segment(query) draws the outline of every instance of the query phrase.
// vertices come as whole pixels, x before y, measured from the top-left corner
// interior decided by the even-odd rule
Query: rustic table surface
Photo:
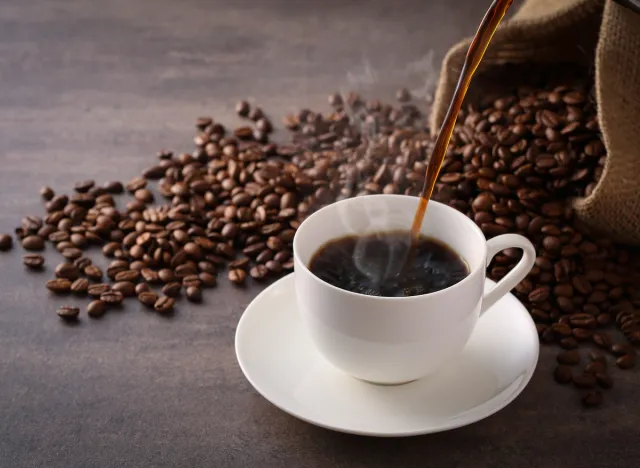
[[[264,400],[245,380],[234,358],[234,333],[239,317],[259,289],[236,290],[225,283],[207,292],[204,306],[181,305],[172,321],[139,311],[136,303],[99,321],[84,320],[76,327],[65,326],[54,313],[61,300],[51,299],[43,284],[52,271],[31,275],[23,271],[20,248],[0,256],[0,468],[53,467],[368,467],[617,467],[638,466],[640,413],[634,396],[639,374],[630,371],[616,378],[617,389],[599,410],[582,410],[574,392],[554,384],[550,376],[556,350],[543,348],[537,371],[524,393],[504,410],[474,425],[441,434],[403,439],[373,439],[330,432],[291,418]],[[462,36],[473,33],[487,3],[470,0],[227,0],[115,0],[108,2],[73,0],[0,1],[0,232],[11,232],[23,214],[42,214],[38,191],[43,184],[67,192],[78,179],[128,179],[150,164],[159,148],[191,151],[194,118],[208,114],[234,125],[233,104],[246,96],[259,103],[276,118],[300,105],[324,109],[329,91],[356,89],[370,96],[389,97],[399,84],[408,84],[418,93],[430,90],[445,49]],[[58,254],[49,251],[50,266]]]

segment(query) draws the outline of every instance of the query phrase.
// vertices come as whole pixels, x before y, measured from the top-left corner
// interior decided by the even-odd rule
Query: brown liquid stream
[[[414,244],[418,239],[428,202],[431,197],[443,163],[448,145],[462,104],[472,78],[497,28],[513,0],[494,0],[484,17],[468,50],[456,88],[433,149],[426,172],[424,185],[421,195],[419,205],[414,218],[411,230],[411,234]]]

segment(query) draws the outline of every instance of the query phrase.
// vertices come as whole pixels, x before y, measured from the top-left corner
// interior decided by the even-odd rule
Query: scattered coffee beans
[[[100,283],[98,284],[93,284],[88,287],[88,291],[87,291],[90,296],[96,298],[100,298],[101,295],[111,290],[111,286],[105,283]]]
[[[173,297],[174,298],[179,296],[182,288],[181,284],[177,282],[173,282],[165,285],[162,289],[162,293],[169,297]]]
[[[47,186],[41,188],[40,193],[41,197],[46,201],[47,201],[51,200],[54,196],[55,195],[54,190]]]
[[[425,118],[405,88],[396,94],[399,105],[364,100],[356,94],[330,96],[331,113],[304,109],[283,119],[291,134],[288,143],[276,144],[268,142],[273,125],[259,107],[240,101],[235,111],[247,121],[234,132],[208,116],[197,119],[193,149],[182,153],[161,151],[156,162],[126,184],[116,181],[98,185],[90,181],[77,183],[73,195],[57,194],[47,186],[41,191],[46,213],[45,217],[26,216],[14,232],[25,250],[41,251],[49,241],[66,260],[45,287],[57,294],[68,293],[80,278],[103,282],[103,272],[81,253],[95,245],[112,261],[104,272],[113,285],[106,283],[87,285],[88,296],[104,300],[103,308],[133,294],[144,305],[163,313],[171,311],[183,287],[188,300],[200,300],[202,288],[216,286],[218,273],[223,273],[234,286],[273,279],[293,269],[292,241],[298,226],[309,214],[336,200],[376,193],[419,195],[433,142],[425,127]],[[640,276],[633,252],[590,232],[575,219],[567,200],[591,194],[604,170],[606,150],[599,133],[596,109],[588,87],[572,78],[585,73],[560,75],[561,83],[557,86],[552,78],[541,80],[532,75],[534,85],[523,85],[495,94],[486,91],[477,104],[468,105],[460,114],[433,198],[457,209],[472,219],[488,238],[508,232],[523,234],[535,244],[538,255],[534,269],[515,289],[514,294],[529,308],[542,342],[562,347],[553,376],[557,382],[589,390],[582,402],[591,407],[601,403],[603,395],[592,387],[610,389],[613,385],[605,354],[591,354],[583,369],[577,370],[589,346],[615,356],[610,373],[635,366],[634,345],[640,344]],[[503,278],[519,260],[520,252],[514,248],[497,254],[486,272],[494,281]],[[132,201],[118,207],[116,195],[126,191],[133,195]],[[0,235],[0,250],[10,249],[13,241],[8,235]],[[614,327],[624,336],[624,343],[616,343]],[[150,289],[163,288],[162,298]]]
[[[11,236],[7,234],[0,234],[0,251],[7,251],[11,249],[13,245],[13,241]]]
[[[68,279],[72,281],[78,278],[80,273],[77,267],[71,263],[61,263],[56,267],[55,271],[55,275],[60,278],[64,278]]]
[[[89,286],[89,282],[87,279],[83,278],[78,278],[71,284],[70,289],[73,293],[81,295],[82,294],[86,294],[88,290]]]
[[[72,283],[70,280],[62,278],[58,278],[47,281],[46,286],[49,290],[57,294],[69,293]]]
[[[158,313],[165,314],[172,312],[175,303],[175,299],[171,297],[166,296],[162,296],[154,303],[154,308]]]
[[[136,285],[134,290],[136,295],[139,295],[144,292],[148,292],[151,290],[148,284],[144,283],[140,283]]]
[[[616,365],[621,369],[629,369],[635,366],[635,356],[631,354],[627,354],[620,357],[616,360]]]
[[[245,284],[246,274],[245,270],[238,268],[229,271],[228,277],[229,281],[238,286]]]
[[[153,307],[158,299],[158,295],[154,292],[150,291],[145,291],[147,292],[142,292],[138,294],[138,300],[144,305],[148,307]]]
[[[40,269],[44,266],[45,260],[43,256],[36,254],[31,254],[23,256],[23,264],[29,268],[29,269],[36,270]]]
[[[57,309],[57,315],[64,320],[69,321],[75,321],[79,314],[79,308],[70,306],[62,306]]]
[[[186,288],[185,294],[188,300],[192,302],[201,302],[202,298],[202,294],[200,288],[196,286],[190,286]]]
[[[109,291],[103,292],[100,296],[100,300],[104,302],[105,304],[110,305],[118,305],[122,303],[124,299],[123,293],[113,290]]]
[[[90,302],[87,308],[87,312],[89,316],[94,318],[101,317],[106,311],[106,303],[101,300],[95,300]]]
[[[83,272],[86,277],[90,279],[95,281],[99,281],[103,278],[103,274],[102,270],[98,267],[94,265],[89,265],[84,268]]]
[[[43,250],[45,246],[45,242],[43,238],[37,235],[29,235],[22,240],[22,246],[25,250],[34,251],[39,251]]]
[[[135,295],[135,289],[136,285],[134,283],[127,281],[121,281],[116,283],[112,286],[112,290],[119,292],[125,297],[130,297]]]

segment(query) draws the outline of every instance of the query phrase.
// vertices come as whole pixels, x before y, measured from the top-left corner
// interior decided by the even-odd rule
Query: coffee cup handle
[[[535,264],[536,254],[533,244],[526,238],[517,234],[505,234],[493,238],[487,241],[487,267],[494,256],[501,251],[510,248],[518,248],[522,250],[523,254],[517,265],[490,290],[484,294],[481,315],[485,312],[526,277]]]

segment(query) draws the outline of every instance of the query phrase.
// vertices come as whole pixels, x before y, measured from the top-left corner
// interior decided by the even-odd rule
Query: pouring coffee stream
[[[419,203],[413,222],[411,230],[412,245],[417,243],[429,200],[431,197],[443,163],[448,145],[453,132],[457,117],[473,76],[497,28],[511,4],[513,0],[494,0],[484,17],[468,50],[459,79],[450,104],[442,124],[427,167],[424,184]]]

